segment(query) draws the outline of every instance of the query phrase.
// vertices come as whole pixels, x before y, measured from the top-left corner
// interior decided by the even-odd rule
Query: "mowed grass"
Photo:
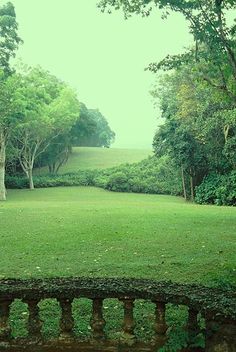
[[[160,280],[171,280],[177,282],[201,283],[211,285],[227,282],[233,283],[236,266],[235,250],[236,224],[236,209],[232,207],[203,206],[187,203],[181,198],[171,196],[116,193],[90,187],[62,187],[58,188],[29,190],[9,190],[7,202],[0,203],[0,277],[25,277],[79,276],[100,277],[126,277],[149,278]]]
[[[152,150],[146,149],[133,149],[111,148],[82,147],[75,147],[72,152],[67,163],[60,168],[59,173],[61,174],[69,172],[75,172],[82,169],[103,169],[108,168],[122,164],[127,163],[133,163],[138,162],[144,159],[153,154]],[[35,174],[42,174],[48,172],[47,168],[43,168],[40,170],[35,170]]]

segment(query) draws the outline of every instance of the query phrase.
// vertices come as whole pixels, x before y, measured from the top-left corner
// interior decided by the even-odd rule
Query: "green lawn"
[[[62,276],[126,277],[151,278],[161,280],[172,280],[178,282],[198,282],[213,285],[217,282],[233,281],[236,265],[235,258],[236,208],[230,207],[202,206],[184,202],[181,198],[168,196],[116,193],[88,187],[59,188],[28,190],[9,190],[7,203],[0,203],[0,277],[39,277]]]
[[[150,155],[152,155],[152,151],[148,149],[133,149],[111,148],[106,148],[84,147],[75,147],[67,163],[61,167],[59,173],[74,172],[83,169],[100,169],[107,168],[120,165],[126,163],[133,163],[138,162],[146,158]],[[48,169],[44,168],[40,170],[36,170],[36,174],[44,173]]]

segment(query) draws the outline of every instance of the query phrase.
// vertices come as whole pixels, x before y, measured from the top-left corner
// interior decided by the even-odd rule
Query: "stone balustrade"
[[[205,320],[205,349],[187,349],[183,351],[232,352],[236,351],[236,301],[234,293],[195,285],[184,285],[167,282],[156,282],[151,280],[133,279],[97,279],[75,278],[57,278],[53,279],[32,279],[26,280],[8,279],[0,280],[0,351],[17,351],[39,352],[46,351],[51,352],[62,351],[79,352],[96,351],[120,351],[133,352],[156,351],[166,343],[168,328],[165,316],[166,303],[188,306],[188,316],[186,330],[191,338],[199,332],[198,319],[199,313]],[[153,325],[154,337],[149,343],[139,342],[135,333],[134,305],[137,299],[142,299],[150,301],[155,305],[155,321]],[[39,302],[49,298],[57,299],[61,308],[60,331],[58,338],[48,340],[42,337],[39,309]],[[75,298],[88,298],[92,300],[91,324],[92,337],[87,341],[81,341],[73,334],[74,321],[72,311],[72,303]],[[123,331],[121,339],[109,340],[106,336],[104,330],[106,322],[103,315],[103,300],[109,298],[117,298],[123,303]],[[13,338],[11,332],[9,321],[10,306],[15,299],[20,299],[28,305],[28,335],[24,338]]]

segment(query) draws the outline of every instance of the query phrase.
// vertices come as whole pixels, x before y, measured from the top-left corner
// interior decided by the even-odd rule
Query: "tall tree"
[[[75,146],[86,146],[90,137],[96,133],[97,128],[97,124],[92,114],[91,115],[91,110],[87,108],[85,104],[81,102],[80,105],[80,117],[78,121],[77,120],[74,126],[73,126],[70,134],[72,139],[72,144]]]
[[[198,71],[187,65],[180,69],[169,74],[159,81],[158,88],[153,92],[153,96],[160,101],[160,106],[164,123],[157,132],[154,139],[154,147],[157,155],[168,154],[182,170],[183,186],[187,189],[185,180],[190,178],[190,183],[191,197],[193,198],[194,192],[193,187],[199,184],[207,173],[212,171],[217,172],[224,173],[232,169],[234,162],[232,151],[234,144],[235,136],[236,116],[235,111],[231,107],[231,102],[225,92],[219,92],[205,82],[198,80]]]
[[[8,2],[0,8],[0,39],[1,37],[0,44],[0,67],[6,75],[12,74],[12,70],[10,66],[10,59],[15,56],[15,53],[19,45],[22,41],[17,33],[18,27],[16,20],[16,16],[14,7],[12,3]]]
[[[148,16],[153,10],[158,9],[160,10],[164,19],[172,11],[181,13],[189,24],[189,31],[193,36],[195,43],[195,47],[179,55],[169,55],[159,63],[151,63],[148,68],[155,73],[160,69],[168,70],[176,68],[185,63],[202,60],[202,62],[214,64],[214,76],[208,76],[203,68],[199,71],[203,79],[216,88],[220,90],[225,90],[229,94],[234,96],[236,102],[236,43],[235,38],[236,30],[236,26],[235,22],[229,21],[227,16],[230,10],[236,9],[236,2],[233,0],[128,0],[100,0],[98,4],[102,11],[107,11],[111,13],[113,9],[118,10],[123,10],[126,18],[134,14],[139,14],[143,16]]]
[[[12,133],[15,127],[21,120],[23,112],[24,106],[23,100],[21,99],[21,95],[19,89],[19,77],[15,75],[10,76],[6,78],[4,74],[0,75],[0,200],[6,200],[5,177],[6,151],[6,147],[12,135]]]
[[[34,189],[33,176],[33,171],[35,160],[45,151],[55,138],[69,130],[79,117],[79,103],[75,92],[64,84],[59,81],[42,69],[33,69],[26,74],[23,78],[22,95],[24,96],[25,106],[24,115],[20,125],[15,130],[14,138],[19,160],[23,170],[29,180],[29,185],[30,189]],[[53,85],[56,84],[57,90]]]
[[[17,79],[8,77],[11,75],[12,71],[10,67],[10,59],[15,56],[15,52],[20,44],[21,40],[17,34],[18,25],[17,25],[15,12],[13,4],[9,2],[0,8],[0,80],[0,200],[6,200],[5,179],[6,146],[7,143],[11,134],[12,128],[15,122],[16,114],[17,98],[16,94],[17,86]]]

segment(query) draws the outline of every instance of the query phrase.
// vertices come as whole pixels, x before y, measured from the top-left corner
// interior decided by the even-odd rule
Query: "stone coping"
[[[65,277],[61,278],[31,279],[0,279],[0,301],[11,300],[18,298],[25,300],[39,300],[47,298],[52,298],[73,300],[75,298],[85,297],[90,299],[97,298],[124,298],[126,297],[138,299],[145,299],[167,303],[185,305],[202,313],[209,318],[222,320],[225,319],[236,321],[236,292],[208,287],[195,284],[180,284],[169,281],[158,281],[146,279],[124,278],[96,278],[74,277]]]

